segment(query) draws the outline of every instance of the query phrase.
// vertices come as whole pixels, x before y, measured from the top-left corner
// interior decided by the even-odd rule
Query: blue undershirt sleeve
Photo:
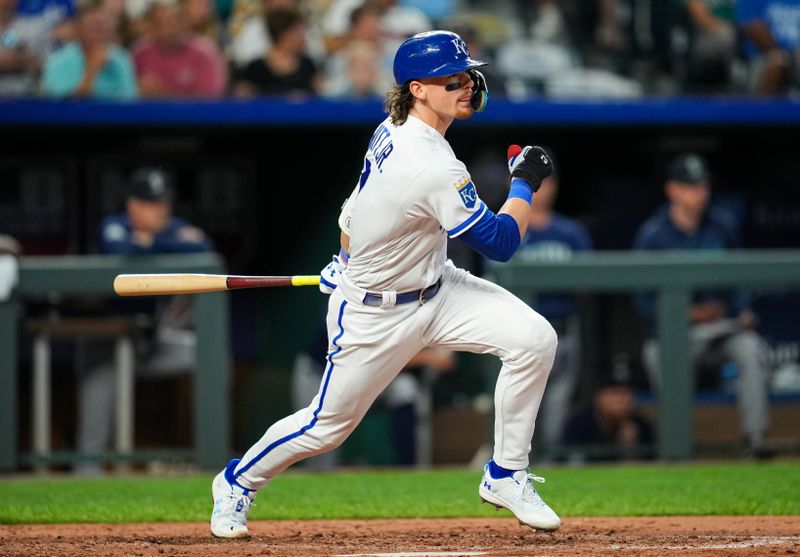
[[[493,260],[503,262],[508,261],[518,248],[521,241],[517,222],[508,214],[495,215],[492,211],[487,209],[481,218],[465,232],[459,236],[473,249],[479,253]]]

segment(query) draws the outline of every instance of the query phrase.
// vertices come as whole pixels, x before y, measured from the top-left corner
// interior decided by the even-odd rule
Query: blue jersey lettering
[[[390,141],[380,152],[375,154],[376,159],[376,163],[380,171],[383,163],[385,159],[389,156],[393,149],[393,145]]]
[[[376,160],[376,165],[379,171],[382,172],[382,163],[386,160],[393,149],[393,145],[391,141],[391,135],[389,129],[384,125],[380,125],[369,142],[368,148],[372,153]]]

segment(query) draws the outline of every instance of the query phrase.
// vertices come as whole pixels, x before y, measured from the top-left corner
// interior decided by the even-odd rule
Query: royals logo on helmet
[[[451,41],[455,48],[457,54],[462,54],[465,56],[469,57],[469,52],[466,44],[464,40],[460,38],[456,38]]]

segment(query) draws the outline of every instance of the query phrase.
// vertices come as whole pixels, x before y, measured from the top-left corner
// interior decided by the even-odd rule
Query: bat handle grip
[[[320,283],[320,275],[297,275],[292,277],[291,282],[292,286],[318,286]]]

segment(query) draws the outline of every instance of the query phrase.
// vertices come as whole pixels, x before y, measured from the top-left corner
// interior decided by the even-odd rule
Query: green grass
[[[562,468],[542,470],[548,483],[537,486],[544,497],[563,516],[730,515],[800,515],[800,462],[779,462],[767,464],[674,465]],[[317,474],[289,473],[282,475],[260,494],[250,515],[254,519],[449,517],[499,516],[490,505],[480,505],[476,490],[480,473],[463,470],[442,470],[427,472],[369,471]],[[210,511],[210,476],[188,476],[175,478],[140,477],[89,479],[21,479],[0,481],[0,523],[47,523],[181,521],[206,521]]]

